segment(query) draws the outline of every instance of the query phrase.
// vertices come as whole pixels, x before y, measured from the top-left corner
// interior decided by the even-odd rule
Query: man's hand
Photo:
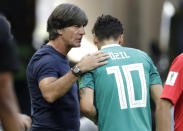
[[[30,117],[24,114],[19,114],[20,125],[21,127],[21,131],[29,131],[31,126],[32,121]]]
[[[105,61],[105,60],[109,58],[109,55],[108,54],[101,51],[99,51],[91,55],[87,55],[83,57],[79,63],[76,65],[79,66],[82,72],[83,73],[91,70],[103,65],[107,64],[109,62]]]

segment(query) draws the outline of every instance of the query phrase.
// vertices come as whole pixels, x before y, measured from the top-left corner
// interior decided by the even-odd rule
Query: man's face
[[[63,42],[71,47],[80,47],[80,45],[82,38],[85,33],[84,27],[83,26],[79,26],[75,25],[73,26],[67,27],[63,29],[62,30],[62,38]]]

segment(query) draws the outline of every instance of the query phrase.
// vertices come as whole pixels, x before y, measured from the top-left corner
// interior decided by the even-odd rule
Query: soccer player
[[[176,57],[174,61],[173,61],[169,71],[167,79],[164,86],[163,92],[161,96],[160,106],[161,112],[160,114],[162,115],[161,118],[161,124],[160,122],[161,131],[171,131],[171,127],[173,126],[171,122],[171,112],[170,114],[171,107],[175,106],[174,107],[174,120],[175,124],[174,127],[174,131],[182,131],[183,129],[183,90],[182,76],[183,66],[182,67],[183,59],[183,54],[180,54],[180,55]]]
[[[97,68],[89,72],[84,74],[81,78],[79,82],[80,106],[81,110],[84,115],[98,124],[99,131],[152,131],[152,125],[150,103],[150,96],[154,101],[157,106],[158,105],[162,89],[162,83],[158,72],[151,59],[145,52],[135,49],[121,46],[123,43],[123,28],[121,22],[116,18],[110,15],[101,15],[97,20],[93,28],[92,32],[94,35],[94,42],[100,50],[104,52],[109,54],[110,58],[108,61],[108,64]],[[158,114],[158,107],[156,106],[156,114]]]

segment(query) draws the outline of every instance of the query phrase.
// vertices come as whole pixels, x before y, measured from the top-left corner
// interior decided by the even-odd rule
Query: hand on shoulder
[[[84,56],[81,60],[77,65],[78,66],[79,66],[82,72],[83,73],[91,70],[103,65],[107,64],[109,62],[105,61],[109,58],[109,55],[108,54],[101,51],[98,51],[93,54],[88,55]]]

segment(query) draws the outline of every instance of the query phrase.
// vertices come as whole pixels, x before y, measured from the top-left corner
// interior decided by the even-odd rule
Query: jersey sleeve
[[[79,89],[88,87],[94,90],[94,81],[93,76],[91,72],[88,72],[83,75],[82,76],[79,80]]]
[[[183,71],[183,66],[181,66],[183,61],[182,56],[181,60],[179,60],[175,59],[175,60],[172,64],[169,71],[164,87],[161,97],[162,98],[168,99],[175,105],[177,101],[181,95],[183,91],[183,84],[182,80],[183,74],[182,75]]]
[[[157,69],[150,57],[149,56],[150,68],[150,85],[158,84],[162,84],[162,82],[158,71],[157,70]]]

